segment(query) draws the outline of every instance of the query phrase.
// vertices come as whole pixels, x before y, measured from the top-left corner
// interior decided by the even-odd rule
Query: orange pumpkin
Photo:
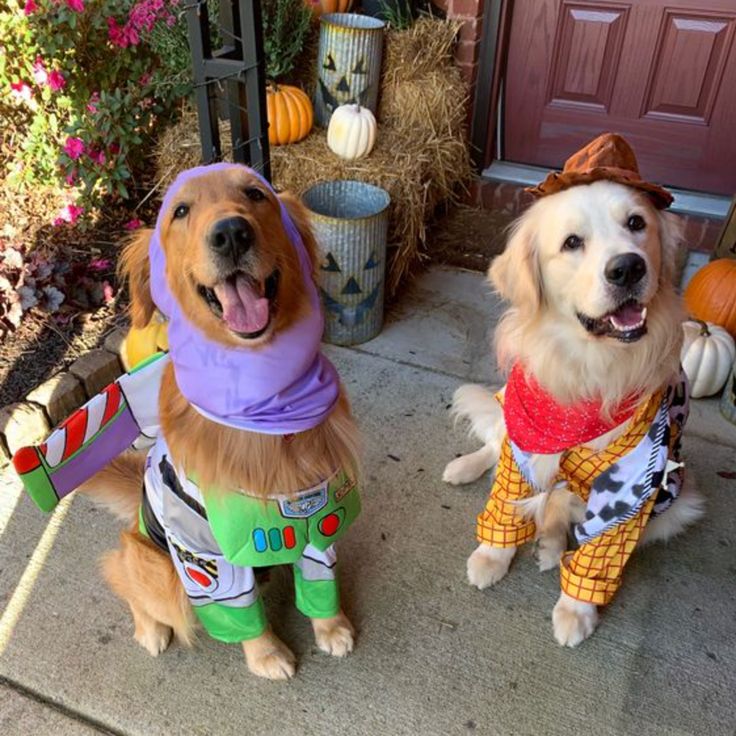
[[[314,16],[317,17],[327,13],[344,13],[348,12],[352,3],[352,0],[305,0],[306,5],[311,9]]]
[[[725,258],[712,261],[697,271],[687,286],[684,296],[687,307],[691,315],[697,319],[714,323],[726,329],[732,336],[736,337],[736,260]]]
[[[272,146],[298,142],[307,136],[312,129],[314,116],[312,104],[308,96],[299,88],[286,85],[272,85],[267,88],[267,110],[269,142]]]

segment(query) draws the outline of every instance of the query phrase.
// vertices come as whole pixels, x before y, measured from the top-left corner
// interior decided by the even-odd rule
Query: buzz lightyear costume
[[[335,574],[336,558],[334,542],[342,536],[360,511],[360,502],[355,483],[341,471],[317,485],[293,495],[265,499],[238,493],[202,493],[198,486],[172,465],[165,440],[160,436],[147,456],[144,497],[140,513],[140,531],[169,553],[196,614],[212,638],[228,642],[241,641],[261,636],[267,625],[262,601],[258,593],[255,569],[275,565],[291,564],[293,568],[297,609],[310,618],[333,617],[339,612],[339,590]]]
[[[19,449],[13,461],[26,489],[42,510],[49,511],[63,498],[127,448],[149,446],[138,530],[169,554],[199,619],[212,637],[229,643],[258,637],[266,629],[266,619],[256,583],[257,568],[290,564],[294,573],[297,609],[311,618],[333,617],[340,611],[334,543],[343,535],[361,511],[357,484],[341,468],[313,487],[266,498],[248,495],[246,488],[233,493],[201,488],[174,462],[158,424],[158,395],[163,371],[171,362],[178,387],[193,408],[210,420],[245,431],[287,436],[314,428],[327,419],[339,397],[339,382],[335,369],[319,350],[324,320],[309,258],[300,236],[284,205],[280,204],[283,227],[298,256],[311,308],[303,318],[256,351],[226,347],[214,342],[189,323],[167,286],[165,255],[159,239],[162,214],[168,211],[179,188],[189,179],[238,166],[231,164],[217,164],[184,171],[167,191],[150,244],[151,293],[158,309],[168,320],[169,353],[158,354],[115,381],[60,425],[43,444]]]

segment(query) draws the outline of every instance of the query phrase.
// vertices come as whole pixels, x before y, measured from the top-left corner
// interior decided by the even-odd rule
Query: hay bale
[[[426,17],[420,19],[408,30],[387,32],[378,116],[379,128],[376,147],[368,157],[354,161],[341,160],[328,149],[324,131],[315,129],[305,140],[297,144],[271,148],[272,175],[275,186],[301,194],[316,182],[334,179],[355,179],[383,187],[391,197],[388,238],[391,257],[387,277],[387,293],[394,295],[402,280],[425,254],[427,228],[439,204],[454,202],[472,176],[466,132],[467,88],[453,60],[452,52],[459,23]],[[195,112],[187,110],[180,122],[162,134],[156,153],[160,186],[163,190],[179,171],[201,162]],[[231,151],[229,125],[220,124],[224,158],[229,159]],[[309,68],[317,69],[313,59]]]

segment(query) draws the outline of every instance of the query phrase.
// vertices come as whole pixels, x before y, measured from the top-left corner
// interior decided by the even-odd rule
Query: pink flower
[[[106,163],[106,158],[105,154],[103,150],[99,150],[99,151],[91,149],[88,153],[89,158],[95,163],[101,166]]]
[[[146,72],[140,77],[139,82],[140,86],[146,86],[151,82],[152,76],[151,72]]]
[[[68,137],[63,148],[68,157],[74,160],[78,159],[85,151],[85,145],[83,140],[77,137]]]
[[[11,83],[11,88],[13,96],[18,98],[27,102],[31,100],[33,93],[31,87],[25,83],[20,81],[18,82]]]
[[[123,225],[125,229],[130,231],[141,228],[143,224],[141,220],[135,217]]]
[[[66,4],[71,10],[75,12],[80,13],[84,12],[84,4],[83,0],[66,0]]]
[[[57,216],[53,221],[53,226],[58,226],[65,223],[74,224],[84,212],[84,208],[73,204],[69,204],[62,208]]]
[[[124,28],[118,25],[117,21],[112,17],[107,17],[108,33],[108,38],[112,44],[121,48],[125,48],[129,45],[124,33]]]
[[[87,111],[91,113],[97,113],[97,104],[99,101],[99,92],[94,92],[91,96],[86,106]]]
[[[112,265],[111,259],[101,258],[90,260],[88,266],[89,270],[96,272],[105,271],[110,269]]]
[[[66,81],[62,73],[56,70],[52,70],[48,75],[48,84],[52,91],[56,92],[62,90],[66,84]]]
[[[40,56],[37,56],[33,66],[33,76],[36,83],[40,86],[47,84],[49,76],[43,61]]]
[[[75,186],[77,179],[77,172],[74,168],[65,178],[66,184],[69,186]]]
[[[23,10],[24,14],[28,16],[38,10],[38,6],[36,4],[34,0],[26,0]]]
[[[114,297],[114,290],[112,286],[107,280],[102,282],[103,290],[103,296],[105,303],[109,303],[113,301]]]

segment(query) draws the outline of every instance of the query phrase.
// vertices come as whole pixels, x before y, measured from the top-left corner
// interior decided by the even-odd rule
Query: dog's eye
[[[643,230],[646,226],[646,222],[642,216],[638,215],[633,215],[629,217],[627,223],[627,227],[630,231],[634,232]]]
[[[260,189],[256,187],[250,187],[245,190],[246,197],[252,201],[256,202],[264,200],[266,196],[264,192]]]
[[[175,209],[173,215],[174,219],[181,219],[187,216],[189,212],[190,208],[187,204],[179,204]]]
[[[567,237],[563,244],[562,249],[564,251],[572,251],[577,250],[583,247],[583,240],[578,236],[573,234]]]

